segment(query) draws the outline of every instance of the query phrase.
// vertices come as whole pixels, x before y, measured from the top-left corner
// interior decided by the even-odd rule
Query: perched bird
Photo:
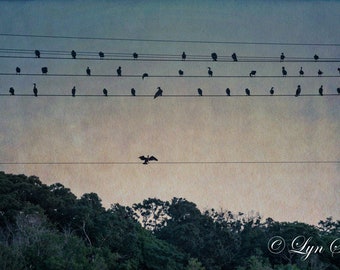
[[[120,65],[116,71],[117,71],[117,76],[121,76],[122,72],[121,66]]]
[[[89,77],[91,74],[91,69],[88,67],[87,66],[86,72]]]
[[[104,58],[104,52],[101,51],[98,53],[101,60],[102,59]]]
[[[15,93],[15,91],[13,87],[10,87],[9,91],[10,95],[15,95],[14,91]]]
[[[226,90],[226,93],[229,97],[230,95],[230,89],[228,87]]]
[[[103,93],[106,97],[108,94],[108,92],[106,88],[103,89]]]
[[[213,76],[213,72],[209,66],[208,68],[208,74],[211,78]]]
[[[178,72],[180,76],[183,76],[184,73],[183,70],[180,69]]]
[[[301,66],[299,73],[301,77],[302,76],[304,75],[304,71],[303,71]]]
[[[340,68],[337,69],[339,73],[340,75]]]
[[[245,90],[246,95],[250,96],[250,91],[247,87]]]
[[[249,75],[251,77],[256,75],[256,71],[254,70],[252,70]]]
[[[323,96],[323,85],[321,85],[319,89],[319,92],[320,96]]]
[[[38,58],[40,58],[40,51],[39,50],[35,50],[35,56]]]
[[[33,90],[34,96],[37,97],[38,95],[38,90],[36,86],[36,83],[32,84],[34,85]]]
[[[299,84],[296,91],[295,97],[298,97],[301,93],[301,88]]]
[[[135,51],[133,54],[133,58],[136,59],[138,58],[138,55]]]
[[[21,70],[20,67],[16,67],[16,74],[20,74]]]
[[[203,92],[201,88],[198,88],[197,90],[199,95],[202,96],[203,94]]]
[[[75,86],[73,87],[71,92],[73,97],[75,97],[76,91],[76,87]]]
[[[159,87],[157,87],[158,91],[155,93],[154,98],[154,99],[160,96],[162,96],[163,90]]]
[[[185,60],[186,58],[186,53],[184,51],[182,54],[182,60]]]
[[[42,74],[47,74],[48,72],[48,68],[47,67],[43,67],[41,68]]]
[[[321,76],[323,73],[319,68],[318,72],[318,76]]]
[[[131,88],[131,95],[134,96],[136,95],[136,90],[133,88]]]
[[[315,54],[314,56],[314,60],[317,61],[319,58],[319,56]]]
[[[231,57],[232,57],[233,61],[236,61],[234,62],[238,61],[236,53],[233,53]]]
[[[337,88],[337,93],[340,94],[340,88]]]
[[[148,73],[143,73],[142,77],[143,81],[145,77],[148,77]]]
[[[71,52],[71,55],[74,60],[75,58],[76,60],[76,53],[73,49]]]
[[[158,159],[156,157],[147,155],[147,157],[143,156],[139,156],[139,160],[140,159],[144,161],[143,164],[145,164],[145,165],[149,163],[149,161],[158,161]]]
[[[270,92],[271,95],[275,94],[274,93],[274,87],[271,87]]]
[[[217,54],[215,52],[211,54],[211,58],[212,56],[213,61],[217,61]]]
[[[284,53],[281,53],[280,60],[281,62],[284,61],[285,57]]]
[[[282,74],[283,76],[287,76],[287,72],[285,68],[286,67],[282,67]]]

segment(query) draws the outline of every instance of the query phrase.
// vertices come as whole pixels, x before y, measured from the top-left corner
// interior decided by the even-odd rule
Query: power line
[[[95,40],[114,41],[118,41],[141,42],[147,42],[170,43],[187,43],[210,44],[219,44],[242,45],[257,45],[280,46],[340,46],[340,43],[305,43],[283,42],[255,42],[249,41],[251,42],[239,41],[216,41],[194,40],[187,40],[165,39],[149,39],[127,38],[123,38],[101,37],[77,36],[55,35],[45,35],[23,34],[0,33],[0,36],[13,37],[36,38],[62,39],[88,40]]]

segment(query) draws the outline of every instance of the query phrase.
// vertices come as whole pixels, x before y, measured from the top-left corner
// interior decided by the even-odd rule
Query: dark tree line
[[[297,270],[312,269],[329,270],[340,269],[339,239],[340,221],[335,221],[330,217],[315,226],[296,222],[277,222],[269,218],[264,221],[258,213],[250,216],[242,213],[235,214],[229,211],[211,209],[201,213],[194,203],[181,198],[174,198],[170,201],[163,201],[152,197],[130,207],[114,204],[108,209],[104,208],[98,195],[94,193],[86,193],[78,199],[69,189],[58,183],[49,186],[42,183],[37,176],[14,175],[0,172],[0,269],[152,269],[214,270],[221,269],[252,270],[256,269],[279,270],[292,269]],[[312,253],[303,261],[302,255],[287,250],[296,236],[303,236],[307,239],[311,238],[309,245],[325,248],[324,250]],[[268,247],[269,240],[279,235],[286,240],[286,248],[278,254],[271,252]],[[332,253],[328,248],[334,243]]]

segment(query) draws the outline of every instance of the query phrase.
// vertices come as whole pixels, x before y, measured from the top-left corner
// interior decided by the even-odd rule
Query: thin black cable
[[[76,94],[74,97],[70,94],[40,94],[36,97],[32,94],[17,94],[13,95],[9,94],[1,94],[0,92],[0,97],[8,97],[12,98],[19,97],[32,97],[36,98],[43,97],[67,97],[78,98],[76,97],[85,98],[90,98],[99,97],[105,99],[105,98],[126,97],[133,99],[138,98],[153,98],[155,94],[145,94],[133,96],[130,94],[112,94],[114,95],[109,94],[106,96],[102,94]],[[204,94],[201,96],[197,94],[193,95],[194,94],[178,94],[168,95],[164,94],[156,99],[169,98],[210,98],[215,97],[234,98],[245,97],[243,98],[260,97],[272,97],[270,98],[279,97],[292,97],[299,98],[292,94],[272,94],[274,95],[266,94],[253,94],[249,95],[243,94],[232,94],[229,96],[225,94],[224,95],[220,94],[208,95],[210,94]],[[335,96],[340,97],[340,94],[330,94],[332,93],[327,94],[325,93],[321,96],[318,94],[300,94],[299,97],[335,97]]]
[[[292,43],[286,42],[255,42],[233,41],[214,41],[192,40],[186,40],[164,39],[148,39],[126,38],[99,37],[74,36],[56,35],[46,35],[24,34],[0,33],[0,36],[14,37],[37,38],[63,39],[91,40],[121,41],[138,42],[148,42],[171,43],[187,43],[210,44],[220,44],[243,45],[255,45],[288,46],[340,46],[340,43],[296,43],[290,42]]]

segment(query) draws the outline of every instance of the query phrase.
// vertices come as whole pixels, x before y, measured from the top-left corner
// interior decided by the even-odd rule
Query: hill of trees
[[[267,270],[303,270],[307,269],[330,270],[340,269],[340,220],[334,221],[330,216],[316,226],[295,222],[277,222],[270,218],[264,220],[258,215],[249,216],[244,214],[212,209],[202,212],[192,203],[183,198],[174,198],[170,201],[164,201],[154,198],[150,198],[130,207],[114,204],[108,209],[104,208],[98,195],[94,193],[87,193],[78,198],[69,189],[58,183],[49,186],[44,184],[35,176],[16,175],[0,172],[0,269],[112,269],[147,269],[212,270],[225,269],[248,270],[260,269]]]

